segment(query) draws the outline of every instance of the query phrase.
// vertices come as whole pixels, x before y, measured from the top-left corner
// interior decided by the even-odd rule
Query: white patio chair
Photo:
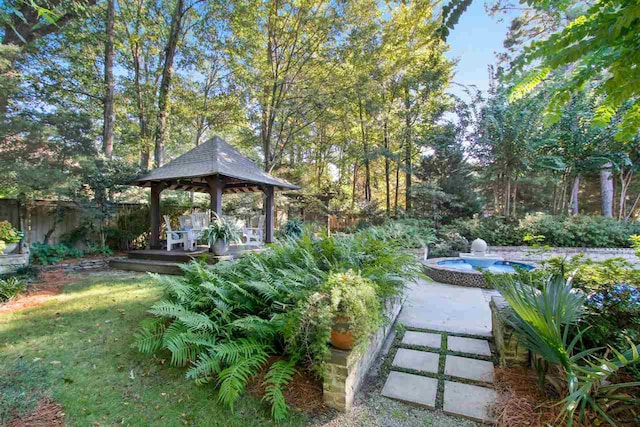
[[[186,230],[191,229],[193,228],[192,217],[191,215],[183,215],[179,217],[180,230]]]
[[[206,212],[198,212],[192,213],[191,218],[192,229],[194,234],[194,238],[197,240],[201,238],[205,229],[209,227],[210,223],[210,212],[208,211]],[[207,246],[210,244],[206,241]]]
[[[185,251],[186,250],[191,249],[191,232],[184,230],[172,230],[169,218],[169,216],[165,215],[163,217],[165,221],[166,226],[167,244],[167,251],[171,251],[174,245],[182,244]]]
[[[259,216],[258,227],[244,227],[242,230],[243,237],[245,238],[245,244],[252,246],[258,246],[262,245],[263,241],[264,216]]]

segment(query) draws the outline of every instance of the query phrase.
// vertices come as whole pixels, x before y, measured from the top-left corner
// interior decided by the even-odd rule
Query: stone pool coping
[[[437,264],[441,261],[460,260],[460,257],[442,257],[440,258],[432,258],[425,260],[421,260],[425,274],[432,279],[437,282],[461,286],[483,288],[489,289],[493,288],[485,282],[482,272],[475,270],[464,271]],[[526,262],[536,268],[539,264],[535,262]],[[519,262],[505,259],[504,261],[513,262]],[[486,259],[492,259],[488,255]]]

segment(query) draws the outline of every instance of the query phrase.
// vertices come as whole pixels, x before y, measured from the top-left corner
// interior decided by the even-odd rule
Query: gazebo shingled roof
[[[154,183],[164,183],[166,189],[202,192],[210,192],[206,177],[217,175],[225,178],[224,192],[229,193],[261,191],[263,186],[271,186],[279,190],[293,190],[301,188],[282,179],[275,177],[260,169],[257,165],[219,137],[215,136],[202,144],[162,166],[134,180],[133,184],[143,187],[149,187]]]
[[[164,189],[192,191],[210,193],[211,211],[221,216],[222,193],[233,193],[262,191],[265,195],[265,240],[268,244],[273,241],[274,215],[274,190],[295,190],[301,188],[284,180],[273,176],[262,170],[258,166],[219,137],[216,136],[166,164],[132,181],[133,185],[151,188],[151,228],[150,245],[152,249],[160,248],[160,194]]]

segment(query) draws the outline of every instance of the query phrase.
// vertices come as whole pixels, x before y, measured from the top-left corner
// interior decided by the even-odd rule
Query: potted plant
[[[22,239],[24,237],[24,233],[20,231],[13,227],[9,221],[3,220],[5,221],[0,221],[0,239],[4,244],[2,250],[2,254],[10,254],[17,248],[18,244]]]
[[[374,284],[353,271],[331,274],[323,286],[323,290],[328,293],[333,321],[331,332],[331,343],[333,347],[344,350],[349,350],[367,342],[367,338],[378,329],[382,323],[381,308],[380,302],[376,294],[376,288]]]
[[[216,215],[214,220],[211,223],[207,229],[205,229],[203,234],[205,238],[210,246],[210,249],[215,255],[220,256],[226,254],[230,242],[235,241],[239,241],[240,237],[240,230],[231,222],[223,218]]]

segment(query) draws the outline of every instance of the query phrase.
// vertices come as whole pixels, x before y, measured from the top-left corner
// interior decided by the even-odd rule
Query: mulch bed
[[[323,392],[322,381],[311,373],[298,367],[298,372],[294,375],[292,380],[284,390],[284,394],[287,404],[294,410],[306,413],[316,413],[330,410],[323,403]],[[260,373],[252,378],[247,386],[247,390],[249,394],[262,398],[265,394],[264,377],[270,366],[281,358],[277,357],[272,357]]]
[[[561,410],[563,406],[559,404],[560,396],[554,396],[554,390],[542,391],[539,386],[537,375],[533,369],[519,368],[496,368],[494,380],[496,390],[498,394],[498,401],[492,408],[495,414],[499,426],[519,427],[524,426],[528,427],[565,425],[566,419],[562,421]],[[640,423],[634,420],[635,415],[627,412],[619,412],[614,415],[618,426],[637,427]],[[607,425],[606,421],[596,425],[596,418],[594,412],[588,411],[586,419],[580,425],[584,427],[590,427],[598,425]],[[612,379],[615,383],[636,381],[631,375],[622,372]],[[625,390],[632,395],[640,392],[640,387]]]
[[[20,295],[4,304],[0,305],[0,313],[7,313],[41,305],[51,297],[60,293],[65,285],[73,281],[72,277],[65,274],[61,269],[58,270],[41,273],[38,281],[29,284],[26,293]]]
[[[64,427],[64,414],[61,404],[47,398],[43,398],[32,412],[23,415],[13,419],[8,425],[8,427]]]
[[[496,390],[498,394],[497,402],[493,407],[497,422],[499,426],[539,426],[556,425],[562,408],[557,404],[557,400],[552,398],[540,389],[537,376],[533,370],[524,368],[496,368],[494,380]]]

